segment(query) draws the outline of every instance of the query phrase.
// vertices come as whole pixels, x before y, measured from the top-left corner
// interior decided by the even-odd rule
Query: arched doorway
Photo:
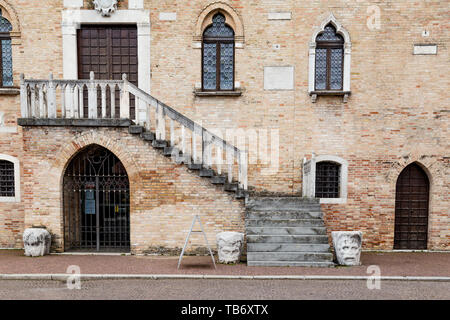
[[[394,249],[427,249],[428,221],[429,191],[429,181],[427,176],[423,169],[418,164],[414,163],[406,167],[399,176],[396,186],[395,225],[394,240]]]
[[[123,164],[112,152],[98,145],[91,145],[84,149],[71,160],[64,174],[63,187],[63,194],[65,250],[100,251],[129,251],[130,245],[130,202],[129,179]]]

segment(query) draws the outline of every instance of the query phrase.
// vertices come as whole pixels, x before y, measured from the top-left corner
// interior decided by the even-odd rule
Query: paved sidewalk
[[[379,265],[382,276],[407,276],[450,277],[450,253],[395,252],[363,252],[361,258],[363,266],[324,268],[296,267],[249,267],[244,263],[236,265],[225,265],[217,264],[217,270],[212,267],[211,257],[194,257],[188,256],[184,257],[181,267],[177,270],[178,257],[134,256],[78,255],[52,255],[35,258],[25,257],[22,250],[0,250],[0,274],[65,274],[69,265],[79,265],[82,274],[162,275],[219,275],[242,276],[286,275],[349,276],[368,276],[367,267],[371,265]]]

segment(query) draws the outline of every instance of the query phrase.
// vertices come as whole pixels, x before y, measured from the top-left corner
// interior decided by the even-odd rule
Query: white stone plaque
[[[291,12],[272,12],[268,13],[268,20],[291,20],[292,16]]]
[[[414,55],[436,55],[437,53],[437,45],[414,45]]]
[[[169,12],[160,12],[159,17],[160,20],[163,21],[176,21],[177,17],[177,13]]]
[[[274,66],[272,67],[264,67],[264,90],[294,90],[294,66]]]

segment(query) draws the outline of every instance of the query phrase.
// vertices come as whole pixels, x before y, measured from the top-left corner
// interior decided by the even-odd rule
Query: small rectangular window
[[[0,160],[0,197],[15,197],[15,183],[14,164],[11,162],[4,160]]]
[[[316,198],[340,198],[340,165],[336,163],[330,162],[320,162],[316,164],[316,184],[315,188],[316,192]]]

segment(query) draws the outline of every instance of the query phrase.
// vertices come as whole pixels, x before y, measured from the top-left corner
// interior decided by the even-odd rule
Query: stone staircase
[[[213,133],[129,82],[125,73],[122,80],[96,80],[94,72],[90,72],[90,79],[71,80],[63,79],[54,79],[52,74],[48,79],[26,79],[22,73],[20,86],[21,98],[21,118],[17,120],[20,125],[110,127],[128,127],[129,133],[133,135],[138,135],[165,156],[170,157],[178,164],[184,164],[201,177],[208,179],[215,185],[222,185],[225,191],[234,193],[236,198],[244,199],[248,192],[248,152],[237,148]],[[87,96],[87,114],[85,114],[85,99],[79,99],[85,92]],[[113,97],[120,94],[119,105],[114,98],[108,102],[107,95]],[[62,97],[59,111],[57,107],[58,96]],[[133,97],[135,113],[131,115]]]
[[[284,197],[265,197],[263,198],[252,198],[247,202],[246,223],[247,249],[247,266],[294,266],[317,267],[334,267],[333,257],[328,243],[328,239],[319,202],[315,200]]]
[[[164,155],[179,164],[184,164],[194,173],[209,180],[211,184],[221,187],[239,199],[245,199],[247,207],[246,220],[247,248],[248,266],[334,266],[319,202],[313,200],[283,197],[249,198],[248,173],[248,152],[237,148],[200,125],[130,83],[124,75],[122,80],[96,80],[92,71],[89,80],[55,80],[52,75],[46,80],[25,79],[21,74],[21,110],[22,118],[17,120],[20,125],[53,126],[100,126],[127,127],[130,134],[138,136]],[[112,97],[120,90],[119,118],[113,113],[114,107],[107,108],[107,87]],[[88,114],[84,114],[83,100],[76,97],[85,90],[88,91]],[[61,113],[57,112],[57,89],[64,98]],[[136,115],[134,120],[130,118],[131,103],[129,99],[134,96],[135,101]],[[101,90],[101,104],[99,104],[98,90]]]
[[[166,157],[170,157],[178,164],[183,164],[187,165],[188,169],[202,177],[209,180],[211,184],[218,186],[222,186],[224,191],[234,194],[236,199],[244,199],[248,193],[247,191],[239,187],[239,183],[236,181],[228,182],[227,176],[218,174],[215,170],[206,168],[200,163],[194,163],[191,155],[187,153],[183,154],[183,152],[177,148],[170,146],[170,142],[165,140],[157,140],[155,133],[145,130],[144,126],[134,125],[129,125],[129,133],[133,135],[137,135],[142,139],[150,144],[154,148],[162,153]]]

